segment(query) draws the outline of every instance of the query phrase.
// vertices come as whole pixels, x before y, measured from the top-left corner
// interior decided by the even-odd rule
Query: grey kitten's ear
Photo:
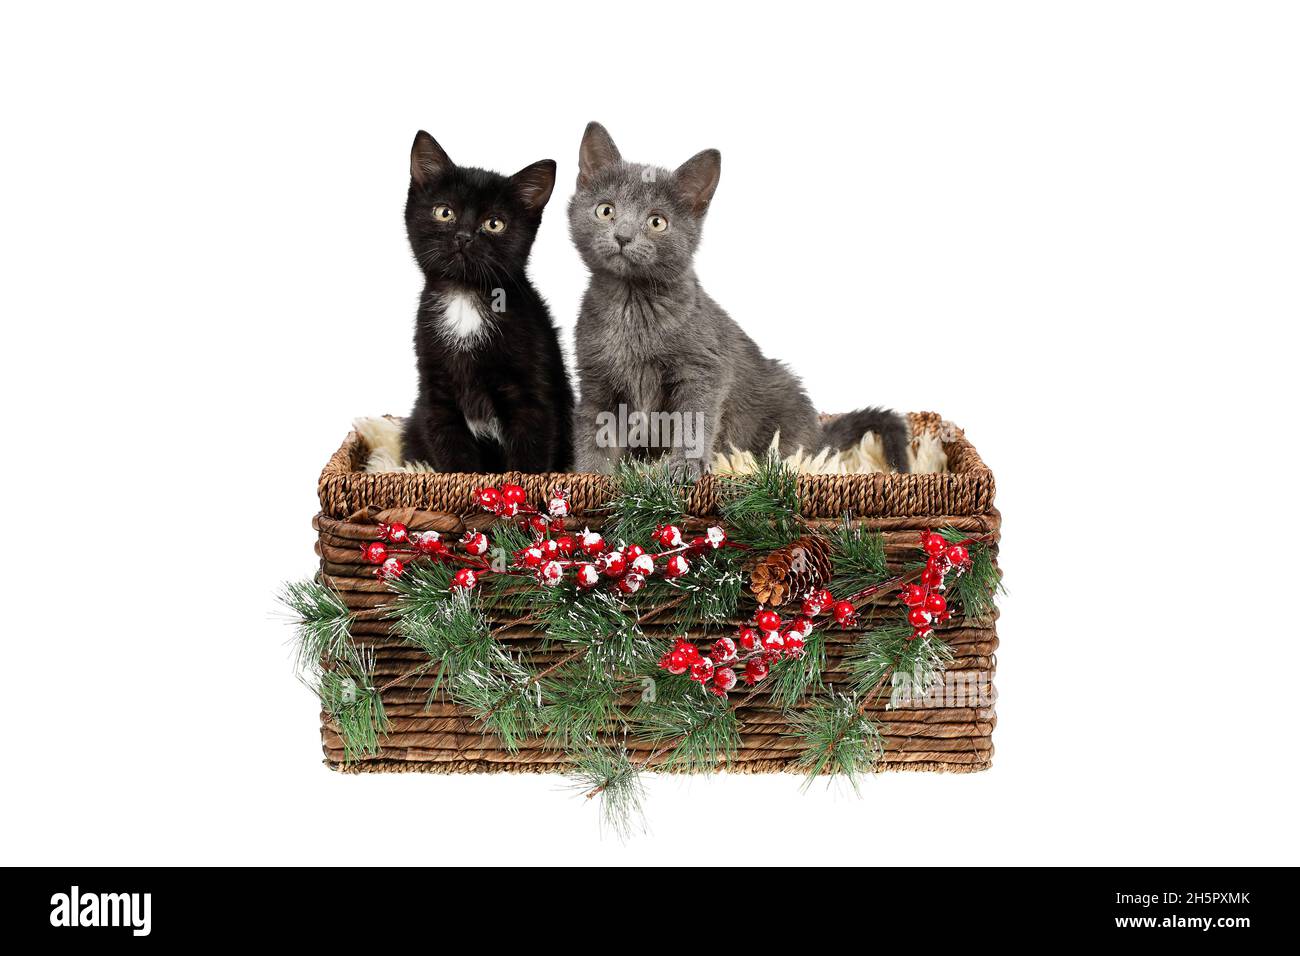
[[[509,178],[511,187],[522,203],[532,212],[541,212],[551,196],[555,181],[557,165],[555,161],[547,159],[531,164]]]
[[[454,164],[442,148],[431,135],[424,130],[420,130],[415,137],[411,154],[411,177],[417,184],[423,186],[447,173],[454,168]]]
[[[617,147],[606,129],[599,122],[592,121],[586,127],[580,148],[578,186],[581,188],[589,185],[597,172],[604,168],[621,162],[622,158]]]
[[[700,152],[684,163],[673,173],[672,184],[675,194],[688,205],[697,217],[706,211],[719,182],[721,155],[717,149],[707,149]]]

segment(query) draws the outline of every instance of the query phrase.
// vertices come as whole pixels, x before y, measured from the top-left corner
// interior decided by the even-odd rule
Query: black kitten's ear
[[[455,166],[446,153],[427,131],[420,130],[415,137],[411,154],[411,175],[416,184],[423,186],[444,175]]]
[[[708,149],[700,152],[684,163],[674,172],[672,180],[673,189],[679,198],[688,205],[697,217],[706,211],[719,182],[721,155],[717,149]]]
[[[621,156],[618,149],[607,130],[599,122],[592,121],[586,127],[580,148],[578,184],[580,188],[589,185],[595,174],[605,167],[621,162]]]
[[[547,159],[531,164],[512,176],[510,180],[511,187],[520,200],[530,211],[541,212],[551,196],[555,181],[557,165],[555,161]]]

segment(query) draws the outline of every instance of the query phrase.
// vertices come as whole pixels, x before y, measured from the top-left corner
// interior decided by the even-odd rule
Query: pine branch
[[[721,512],[732,540],[749,547],[770,550],[787,545],[798,538],[804,531],[799,519],[800,506],[797,489],[797,476],[775,452],[769,450],[757,463],[754,473],[720,478]]]
[[[692,772],[709,772],[734,759],[740,744],[739,721],[733,709],[725,702],[690,685],[685,693],[669,695],[660,694],[652,706],[640,708],[636,731],[638,739],[654,744],[673,745],[664,758],[664,766],[680,767]]]
[[[315,580],[283,583],[276,599],[294,615],[296,645],[295,652],[295,666],[300,673],[313,671],[324,661],[355,660],[357,653],[350,634],[353,615],[336,591]]]
[[[817,701],[811,707],[791,714],[792,735],[804,741],[804,750],[792,766],[806,774],[805,790],[818,775],[844,775],[857,791],[857,775],[871,770],[883,753],[883,744],[877,723],[865,716],[857,700],[847,695],[833,694],[828,698]]]
[[[827,627],[817,627],[806,636],[803,655],[796,659],[783,659],[772,666],[767,682],[773,699],[785,708],[793,708],[810,691],[821,687],[826,658]]]
[[[591,744],[573,751],[573,769],[570,775],[574,788],[588,799],[600,798],[602,823],[614,830],[621,840],[626,840],[635,831],[645,829],[643,808],[644,792],[640,776],[640,768],[633,763],[626,748]]]
[[[1001,580],[1001,575],[986,543],[973,543],[967,547],[972,566],[960,575],[950,573],[947,580],[952,592],[951,596],[960,605],[963,615],[970,618],[982,618],[991,615],[996,607],[996,596],[1000,593],[1006,593]],[[951,528],[946,528],[939,531],[951,544],[967,541],[968,535]]]
[[[322,709],[336,726],[344,747],[344,760],[349,763],[361,756],[378,753],[380,749],[379,738],[387,733],[389,726],[380,694],[373,685],[374,654],[369,648],[357,649],[354,661],[340,661],[330,669],[320,670],[312,674],[303,675],[302,679],[319,697]]]
[[[829,536],[832,542],[832,580],[829,589],[836,594],[854,593],[883,581],[888,575],[883,535],[851,524],[846,516],[844,520]]]
[[[607,506],[610,513],[608,538],[627,543],[645,543],[659,526],[679,520],[684,511],[689,485],[685,475],[675,468],[671,460],[666,457],[650,462],[625,458],[618,462],[613,477],[615,493]]]

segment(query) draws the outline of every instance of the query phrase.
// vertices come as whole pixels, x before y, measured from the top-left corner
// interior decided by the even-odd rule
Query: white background
[[[871,863],[1296,863],[1294,410],[1300,160],[1295,7],[1269,3],[695,4],[429,4],[27,5],[9,10],[0,40],[5,450],[2,858],[22,863]],[[606,123],[628,158],[675,165],[706,146],[722,150],[723,172],[698,264],[705,286],[766,349],[792,363],[826,411],[870,403],[938,410],[964,427],[997,475],[1006,572],[995,767],[977,776],[888,775],[865,780],[861,798],[782,776],[658,781],[651,784],[651,834],[625,845],[599,834],[593,808],[539,777],[339,776],[321,765],[315,701],[292,677],[286,628],[271,602],[278,582],[311,574],[316,475],[356,415],[406,411],[416,389],[409,335],[420,285],[401,223],[411,137],[423,126],[458,160],[511,172],[544,156],[559,161],[560,181],[538,238],[532,271],[569,341],[585,276],[564,224],[581,131],[591,118]]]

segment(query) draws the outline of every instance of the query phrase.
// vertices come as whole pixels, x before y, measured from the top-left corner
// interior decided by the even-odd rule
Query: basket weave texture
[[[336,589],[354,613],[353,638],[374,648],[376,681],[387,682],[425,662],[421,651],[401,642],[382,613],[392,594],[363,559],[359,547],[375,538],[375,523],[401,521],[412,529],[457,534],[471,528],[486,530],[497,520],[479,509],[472,496],[478,488],[510,482],[524,486],[531,500],[543,499],[557,485],[570,489],[571,527],[603,527],[601,508],[614,492],[608,477],[586,474],[448,474],[364,473],[369,448],[352,432],[324,467],[318,485],[321,510],[314,520],[322,581]],[[1000,517],[994,506],[994,477],[962,432],[930,412],[910,415],[914,432],[941,430],[949,471],[939,474],[802,475],[797,481],[802,513],[812,525],[834,525],[849,516],[853,524],[883,533],[891,572],[916,559],[919,533],[947,526],[974,534],[992,532],[995,555]],[[997,646],[996,615],[985,620],[958,619],[940,630],[955,652],[948,671],[949,685],[963,691],[926,702],[890,708],[887,693],[872,705],[871,715],[880,721],[885,749],[876,769],[970,772],[990,766],[995,718],[992,682]],[[564,770],[563,754],[536,741],[511,754],[463,711],[439,695],[426,707],[431,675],[409,678],[383,691],[383,702],[392,726],[379,754],[344,763],[342,740],[322,714],[322,740],[327,764],[347,772],[534,772]],[[795,740],[784,736],[786,719],[760,695],[739,711],[745,730],[739,755],[726,768],[734,772],[782,772],[797,756]],[[707,475],[695,487],[687,503],[684,530],[697,530],[717,519],[718,483]],[[500,636],[540,665],[557,654],[543,650],[541,635],[525,626],[503,627]],[[859,637],[854,630],[829,629],[825,679],[836,680],[843,651]],[[884,595],[861,612],[861,626],[897,620],[900,606],[892,595]],[[667,641],[678,633],[667,613],[644,630]],[[741,616],[751,615],[756,605],[742,603]]]

